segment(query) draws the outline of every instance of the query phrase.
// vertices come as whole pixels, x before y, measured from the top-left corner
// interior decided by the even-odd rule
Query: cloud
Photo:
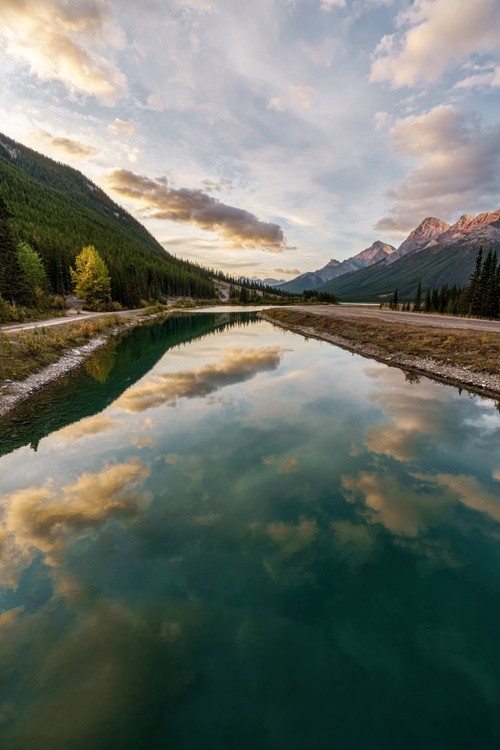
[[[494,88],[500,87],[500,66],[496,66],[488,71],[469,76],[455,84],[454,88],[457,89]]]
[[[3,519],[0,524],[0,547],[2,551],[0,566],[3,581],[9,585],[16,585],[20,572],[30,563],[37,551],[43,553],[47,564],[56,565],[59,556],[71,542],[93,529],[102,525],[111,518],[124,519],[137,516],[149,504],[149,494],[139,491],[138,486],[149,476],[149,469],[136,457],[126,462],[107,466],[95,473],[83,473],[71,484],[58,488],[50,481],[40,487],[29,487],[0,498],[3,508]]]
[[[274,542],[280,546],[280,555],[285,558],[290,556],[299,552],[311,544],[313,540],[318,533],[318,529],[316,521],[302,517],[298,524],[279,522],[274,522],[267,525],[266,530],[267,534]]]
[[[55,136],[48,132],[43,130],[39,130],[38,133],[43,140],[59,151],[73,157],[84,158],[98,154],[99,150],[89,145],[73,139]]]
[[[108,124],[107,128],[108,132],[115,134],[119,134],[134,135],[136,131],[135,123],[128,122],[120,119],[121,118],[116,118],[112,122]]]
[[[437,82],[446,70],[464,61],[473,53],[486,53],[497,49],[500,36],[500,6],[496,0],[478,0],[462,3],[458,8],[456,0],[416,0],[407,11],[401,12],[396,19],[401,30],[395,34],[384,36],[374,51],[370,77],[371,82],[389,81],[393,88]]]
[[[384,473],[376,474],[362,471],[357,478],[342,476],[342,487],[349,501],[355,503],[361,498],[366,509],[365,516],[369,522],[382,524],[391,532],[398,535],[416,536],[434,522],[440,520],[450,504],[449,497],[437,496],[434,487],[422,488],[421,483],[407,479],[403,484],[395,476]]]
[[[275,268],[273,269],[274,273],[279,274],[295,276],[299,275],[301,273],[300,269],[296,268]]]
[[[122,47],[124,43],[124,35],[112,15],[109,1],[85,0],[69,3],[62,0],[47,0],[33,3],[26,0],[2,0],[2,33],[6,40],[6,53],[28,65],[31,74],[45,81],[59,81],[71,92],[95,97],[103,104],[109,106],[127,95],[127,82],[124,75],[113,62],[104,56],[109,46]]]
[[[72,441],[85,437],[107,432],[119,426],[120,423],[106,415],[98,414],[98,415],[84,419],[80,421],[63,428],[57,432],[57,437],[66,439]]]
[[[320,7],[322,11],[328,12],[334,7],[344,8],[346,5],[346,0],[321,0]]]
[[[315,89],[309,86],[294,84],[289,84],[289,91],[290,97],[293,103],[297,103],[301,107],[305,109],[311,109],[313,102],[313,96],[315,93]]]
[[[417,391],[399,391],[392,387],[373,396],[374,402],[381,407],[390,420],[390,424],[375,425],[366,430],[365,447],[372,453],[386,455],[403,462],[413,459],[444,431],[449,429],[448,413],[444,404],[437,399],[433,389],[426,390],[423,386]]]
[[[271,110],[279,112],[283,112],[285,111],[285,107],[281,99],[280,98],[275,96],[270,99],[267,105],[267,108]]]
[[[257,217],[247,211],[224,204],[201,190],[183,188],[179,189],[170,188],[167,178],[153,179],[135,174],[128,170],[121,169],[112,171],[107,178],[109,186],[115,193],[142,206],[148,211],[149,217],[194,225],[209,231],[217,231],[226,242],[234,247],[258,248],[271,252],[283,252],[286,248],[286,242],[280,225],[260,221]]]
[[[488,491],[475,477],[463,475],[456,475],[438,474],[436,477],[437,484],[444,488],[448,489],[453,493],[458,496],[460,502],[468,508],[491,517],[496,521],[500,521],[500,499],[498,494]]]
[[[387,122],[389,116],[387,112],[379,111],[374,114],[375,130],[381,130]]]
[[[267,347],[260,349],[229,350],[219,364],[204,365],[197,370],[163,374],[158,379],[134,386],[124,393],[115,403],[116,407],[130,413],[137,413],[163,404],[174,405],[178,398],[187,398],[204,397],[223,387],[250,379],[258,373],[276,369],[279,365],[282,350],[276,347]]]
[[[483,126],[477,116],[457,109],[452,105],[440,105],[421,115],[414,115],[398,120],[390,131],[393,149],[399,155],[417,158],[420,162],[396,187],[388,191],[387,196],[393,200],[390,212],[376,224],[376,229],[386,231],[406,231],[412,228],[428,215],[451,218],[457,214],[480,210],[497,200],[500,184],[500,129],[499,125]]]

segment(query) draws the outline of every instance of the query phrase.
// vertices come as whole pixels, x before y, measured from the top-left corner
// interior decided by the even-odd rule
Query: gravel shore
[[[401,353],[388,353],[378,346],[370,344],[360,344],[343,337],[323,331],[318,331],[314,326],[290,324],[275,319],[261,311],[258,316],[271,323],[300,334],[306,337],[327,341],[335,345],[365,357],[375,359],[381,362],[436,379],[442,382],[463,388],[497,400],[500,396],[500,375],[480,372],[465,367],[450,365],[428,358],[422,358]]]

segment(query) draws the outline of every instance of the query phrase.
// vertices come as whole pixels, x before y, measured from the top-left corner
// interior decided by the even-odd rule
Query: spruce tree
[[[413,309],[414,312],[421,312],[422,297],[421,282],[419,282],[415,298]]]
[[[13,238],[10,226],[10,215],[2,196],[0,196],[0,296],[12,304],[17,304],[25,302],[26,291],[24,281],[24,274],[18,259],[17,249]]]
[[[478,252],[474,271],[470,278],[469,284],[466,293],[466,303],[467,309],[466,311],[468,315],[476,315],[480,312],[479,284],[481,276],[483,261],[483,251],[481,246]]]

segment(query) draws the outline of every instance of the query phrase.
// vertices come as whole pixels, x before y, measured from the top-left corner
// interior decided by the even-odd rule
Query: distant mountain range
[[[292,280],[281,285],[280,289],[295,293],[300,293],[307,289],[316,289],[320,287],[325,283],[351,272],[365,268],[392,255],[397,250],[393,246],[380,241],[376,241],[369,247],[365,249],[356,255],[341,262],[335,259],[331,259],[324,267],[315,271],[302,274]]]
[[[401,298],[413,296],[420,281],[423,289],[438,288],[445,284],[462,286],[466,284],[473,270],[477,253],[481,245],[486,252],[491,247],[500,253],[500,210],[483,213],[475,217],[464,215],[453,225],[434,217],[425,218],[408,236],[397,249],[392,246],[378,241],[358,254],[342,262],[333,259],[319,271],[304,273],[278,288],[299,293],[305,289],[312,289],[333,293],[341,299],[353,301],[378,301],[392,295],[397,287]]]

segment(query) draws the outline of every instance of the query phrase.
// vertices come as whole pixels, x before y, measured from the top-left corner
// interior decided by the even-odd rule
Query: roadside
[[[487,396],[498,398],[500,394],[500,323],[493,321],[448,318],[444,316],[424,316],[432,319],[432,326],[421,321],[413,326],[413,320],[421,315],[386,312],[388,316],[376,316],[367,311],[368,315],[353,315],[353,309],[328,307],[318,308],[277,308],[258,314],[261,318],[305,336],[321,339],[364,356],[417,373],[426,375],[454,385],[462,386]],[[453,326],[456,320],[470,325],[466,326]],[[482,327],[482,323],[493,323],[493,329]]]
[[[0,331],[5,333],[12,332],[33,330],[39,328],[44,328],[67,324],[73,322],[80,322],[84,320],[95,318],[102,318],[116,316],[121,316],[125,317],[144,314],[144,308],[126,310],[114,312],[98,312],[82,311],[77,313],[70,311],[64,316],[41,320],[26,322],[27,323],[6,324],[0,325]]]
[[[49,383],[77,368],[94,352],[105,345],[110,339],[123,331],[152,320],[167,317],[170,313],[165,311],[148,313],[144,309],[115,313],[91,313],[83,317],[79,315],[76,322],[67,318],[55,319],[51,327],[47,322],[32,324],[21,324],[21,328],[0,332],[0,417]]]
[[[374,319],[395,323],[403,323],[415,326],[427,326],[450,329],[481,330],[500,333],[500,321],[435,314],[406,312],[384,309],[380,310],[378,306],[370,307],[345,303],[340,305],[319,305],[309,306],[297,305],[287,309],[333,318],[351,318],[359,320]]]

